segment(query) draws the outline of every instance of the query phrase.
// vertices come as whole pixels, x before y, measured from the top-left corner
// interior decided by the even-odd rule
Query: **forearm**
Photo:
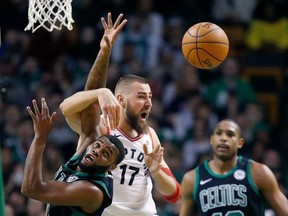
[[[60,105],[60,109],[65,116],[68,116],[73,115],[79,112],[80,112],[98,100],[98,95],[97,95],[100,90],[91,90],[87,91],[84,91],[78,92],[71,96],[65,99]]]
[[[33,141],[29,150],[26,161],[24,171],[24,176],[23,178],[21,191],[23,194],[32,198],[36,196],[37,196],[37,194],[41,193],[41,187],[43,182],[42,171],[42,158],[45,146],[46,139],[37,137],[34,137]]]
[[[171,172],[169,168],[163,168],[156,174],[154,174],[152,175],[155,182],[156,186],[161,194],[162,194],[165,200],[169,202],[174,203],[178,201],[181,195],[180,185],[179,184]]]
[[[85,90],[97,89],[98,88],[104,87],[106,86],[107,78],[107,73],[109,62],[111,50],[106,50],[100,49],[98,54],[92,67],[89,73],[88,78],[85,85]]]
[[[171,177],[166,174],[166,173],[161,170],[155,175],[153,175],[153,180],[154,180],[157,187],[159,191],[162,195],[170,195],[174,193],[176,189],[176,187],[175,180]]]

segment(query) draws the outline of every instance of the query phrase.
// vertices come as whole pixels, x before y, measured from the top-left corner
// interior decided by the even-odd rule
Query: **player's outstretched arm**
[[[106,86],[107,74],[107,70],[109,63],[109,61],[111,50],[120,32],[127,22],[127,19],[122,20],[123,18],[123,14],[120,14],[114,24],[113,24],[112,20],[112,16],[109,12],[107,16],[107,22],[102,16],[101,20],[104,32],[102,39],[100,43],[100,49],[93,65],[89,73],[88,78],[85,85],[85,90],[90,90],[100,88]],[[82,116],[83,115],[88,115],[85,117],[81,117],[79,111],[72,115],[65,115],[66,121],[71,129],[75,132],[79,134],[81,133],[81,118],[89,119],[89,115],[91,115],[91,110],[88,112],[83,112]],[[109,118],[114,118],[113,116],[109,116]],[[83,142],[80,139],[78,143]]]
[[[266,165],[255,162],[252,162],[251,171],[252,169],[252,176],[254,181],[256,185],[263,195],[273,210],[275,211],[276,215],[281,216],[287,216],[288,214],[288,201],[287,199],[280,189],[276,178],[272,171]]]
[[[34,137],[27,156],[24,171],[24,175],[22,183],[21,191],[25,196],[47,203],[66,206],[78,206],[87,212],[93,212],[100,207],[103,201],[103,194],[101,190],[87,181],[78,181],[71,183],[56,181],[43,181],[42,160],[47,138],[54,124],[56,115],[55,111],[51,116],[49,110],[44,98],[41,98],[41,109],[40,111],[35,100],[32,101],[34,110],[34,112],[28,105],[27,110],[33,122],[34,133]]]
[[[181,199],[180,216],[188,216],[192,215],[193,211],[194,202],[193,199],[193,191],[195,179],[195,171],[193,170],[190,171],[184,174],[184,176],[181,183],[182,196]]]
[[[107,71],[109,63],[111,51],[114,44],[119,34],[127,22],[127,19],[122,20],[123,18],[123,14],[121,13],[116,20],[114,24],[113,22],[111,13],[109,12],[107,16],[107,23],[103,16],[101,20],[104,31],[104,33],[100,43],[100,49],[93,65],[89,73],[87,81],[86,80],[85,90],[97,89],[98,88],[104,87],[106,86],[107,78]]]
[[[42,172],[42,159],[47,140],[49,134],[52,129],[55,119],[56,113],[54,113],[50,116],[48,107],[44,98],[41,98],[41,110],[39,110],[36,100],[32,100],[33,107],[34,111],[27,105],[27,110],[33,122],[34,138],[28,152],[25,165],[24,171],[24,175],[22,183],[21,191],[23,194],[31,197],[38,193],[38,189],[42,187],[43,183]]]

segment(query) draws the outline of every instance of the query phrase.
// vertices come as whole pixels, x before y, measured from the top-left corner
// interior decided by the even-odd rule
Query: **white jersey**
[[[121,163],[117,165],[117,168],[112,171],[113,177],[113,195],[112,204],[104,210],[102,215],[107,216],[125,216],[129,215],[138,216],[149,216],[156,215],[156,208],[155,203],[152,197],[152,180],[145,164],[144,157],[143,144],[146,144],[150,153],[153,148],[152,139],[149,133],[143,134],[140,136],[132,139],[128,137],[122,132],[118,129],[109,133],[112,135],[116,135],[122,142],[125,148],[126,153],[124,159]]]

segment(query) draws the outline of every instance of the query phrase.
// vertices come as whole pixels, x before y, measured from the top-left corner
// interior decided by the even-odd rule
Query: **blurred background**
[[[1,38],[0,55],[0,87],[1,91],[0,110],[0,141],[2,154],[3,190],[6,216],[43,216],[45,211],[45,205],[37,201],[25,198],[20,192],[24,164],[29,146],[33,137],[33,127],[32,122],[25,109],[33,98],[39,99],[44,96],[52,111],[58,111],[57,122],[49,138],[44,157],[45,180],[52,179],[58,167],[74,153],[77,141],[77,137],[67,125],[58,107],[62,100],[79,90],[83,89],[87,76],[99,49],[99,43],[103,33],[100,17],[107,17],[107,12],[111,12],[114,21],[121,12],[128,21],[113,48],[109,70],[108,87],[113,91],[116,80],[122,75],[131,73],[143,76],[149,80],[153,93],[153,107],[150,117],[150,123],[156,130],[165,149],[164,157],[180,183],[185,172],[210,157],[209,137],[216,122],[224,118],[232,118],[240,124],[246,143],[240,154],[266,164],[271,168],[278,180],[281,190],[288,196],[288,123],[288,19],[287,14],[288,0],[156,0],[73,0],[72,5],[72,16],[75,21],[72,32],[66,29],[49,32],[42,28],[33,33],[23,31],[28,23],[28,0],[1,0],[0,15]],[[182,55],[181,46],[182,37],[187,29],[194,24],[205,21],[212,22],[223,28],[229,38],[230,48],[227,59],[218,67],[212,70],[200,70],[189,65]],[[173,216],[179,214],[179,205],[171,205],[164,202],[155,190],[154,195],[160,216]],[[267,210],[267,215],[273,215],[272,211]]]

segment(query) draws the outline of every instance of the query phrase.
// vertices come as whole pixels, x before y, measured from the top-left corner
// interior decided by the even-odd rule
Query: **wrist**
[[[34,139],[38,141],[46,142],[47,138],[47,135],[46,135],[35,133]]]
[[[151,174],[153,178],[156,178],[161,175],[160,170],[161,169],[158,169],[152,172],[150,171]]]
[[[110,55],[111,51],[111,48],[105,47],[101,47],[101,49],[100,49],[102,53],[102,55]]]

